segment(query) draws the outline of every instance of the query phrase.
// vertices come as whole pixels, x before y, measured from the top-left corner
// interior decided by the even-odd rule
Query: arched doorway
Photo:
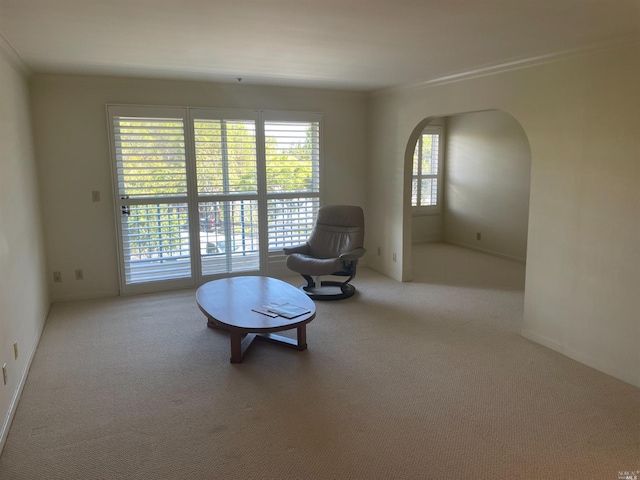
[[[527,137],[519,122],[512,115],[500,110],[487,110],[426,118],[417,124],[408,141],[405,153],[404,209],[405,233],[412,241],[404,241],[404,264],[403,279],[412,279],[412,250],[415,244],[443,242],[526,263],[531,165],[531,152]],[[434,127],[441,130],[439,152],[428,142]],[[421,169],[416,167],[417,162],[431,173],[437,168],[437,176],[421,176]],[[431,163],[435,153],[439,154],[436,168]],[[418,204],[426,195],[428,206]],[[424,148],[425,143],[432,148]]]

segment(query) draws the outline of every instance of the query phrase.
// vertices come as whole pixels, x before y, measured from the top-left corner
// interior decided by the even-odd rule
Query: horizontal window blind
[[[267,204],[268,228],[268,247],[269,251],[280,250],[285,247],[289,247],[305,243],[311,232],[316,218],[319,205],[319,198],[298,198],[268,199]]]
[[[183,119],[129,117],[113,116],[113,127],[119,196],[124,198],[167,197],[185,196],[187,191],[186,162]]]
[[[207,194],[257,193],[256,144],[255,121],[229,120],[201,120],[195,119],[194,124],[198,194]]]
[[[265,153],[266,171],[268,250],[274,251],[304,243],[307,239],[313,227],[319,206],[320,186],[319,182],[320,150],[319,122],[307,122],[265,121]]]
[[[205,278],[239,273],[266,274],[284,266],[282,247],[304,243],[312,231],[320,201],[321,113],[119,105],[108,105],[114,180],[114,201],[119,216],[118,221],[121,293],[134,293],[199,284]]]
[[[422,175],[438,175],[438,170],[439,134],[422,134],[422,141],[421,170]]]
[[[178,204],[159,204],[133,205],[125,207],[121,216],[121,225],[123,241],[124,271],[126,283],[131,284],[162,280],[191,277],[191,267],[189,251],[188,209],[186,202]]]
[[[428,206],[437,204],[437,196],[438,178],[422,178],[421,181],[420,204],[422,206]]]
[[[202,275],[216,275],[256,270],[260,268],[258,218],[257,140],[255,120],[194,119],[194,135],[196,159],[197,191],[199,197],[206,197],[207,201],[200,200],[198,204],[200,223],[200,251]],[[242,200],[228,200],[228,195],[242,195]],[[217,196],[224,196],[224,200],[211,201]]]
[[[241,200],[235,201],[205,202],[199,203],[199,214],[201,223],[200,236],[200,248],[202,271],[202,275],[211,275],[235,272],[258,270],[260,266],[259,247],[259,235],[258,204],[257,200]]]
[[[440,166],[440,145],[441,135],[439,131],[434,131],[438,127],[427,127],[418,139],[413,157],[413,172],[411,198],[411,204],[419,212],[421,207],[432,207],[437,208],[439,200],[438,181]]]
[[[264,125],[265,133],[265,152],[267,183],[267,193],[288,192],[319,192],[319,122],[280,122],[266,121]]]

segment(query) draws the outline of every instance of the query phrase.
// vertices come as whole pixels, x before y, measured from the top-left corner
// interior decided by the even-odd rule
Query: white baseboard
[[[444,243],[476,251],[490,255],[503,258],[509,260],[524,264],[526,264],[526,259],[516,257],[486,249],[481,248],[471,245],[459,242],[448,241],[445,239]]]
[[[80,294],[67,295],[57,296],[52,296],[50,300],[54,303],[58,303],[72,301],[90,300],[94,299],[112,297],[118,296],[120,295],[119,291],[108,290],[110,291],[95,292]]]
[[[25,367],[21,374],[20,380],[12,398],[7,414],[2,425],[2,429],[0,431],[0,455],[2,454],[9,431],[27,378],[28,373],[45,326],[49,311],[46,311],[45,318],[40,327],[30,349]]]
[[[625,371],[598,360],[590,356],[583,353],[566,347],[545,337],[524,329],[520,332],[523,337],[557,352],[587,366],[623,381],[632,385],[640,388],[640,376],[637,372]]]

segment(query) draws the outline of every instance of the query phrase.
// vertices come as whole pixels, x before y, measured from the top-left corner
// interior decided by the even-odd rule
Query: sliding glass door
[[[202,276],[261,271],[259,218],[256,119],[226,111],[194,110],[192,114],[194,134],[197,187],[197,207],[199,219],[200,269]]]
[[[113,164],[113,174],[121,279],[121,293],[126,294],[193,286],[221,276],[248,274],[277,275],[285,271],[282,247],[304,242],[310,233],[320,200],[320,115],[296,112],[271,112],[213,109],[108,106],[108,112]]]
[[[110,124],[112,139],[112,151],[115,162],[114,169],[115,197],[120,256],[121,288],[125,294],[147,290],[139,285],[162,284],[167,288],[176,288],[193,284],[193,269],[190,245],[190,222],[188,192],[187,160],[185,136],[186,118],[182,109],[147,109],[143,116],[137,108],[120,107],[111,111]]]

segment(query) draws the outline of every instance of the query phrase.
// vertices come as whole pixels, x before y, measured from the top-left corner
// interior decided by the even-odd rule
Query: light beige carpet
[[[640,470],[640,390],[560,355],[518,336],[523,306],[524,265],[445,245],[433,245],[415,249],[415,282],[402,284],[362,268],[354,282],[360,292],[350,300],[317,304],[318,317],[308,325],[308,351],[300,352],[261,342],[255,345],[243,364],[229,365],[229,341],[226,333],[209,330],[191,291],[55,304],[42,337],[0,463],[0,479],[416,479],[616,479],[620,470]]]

